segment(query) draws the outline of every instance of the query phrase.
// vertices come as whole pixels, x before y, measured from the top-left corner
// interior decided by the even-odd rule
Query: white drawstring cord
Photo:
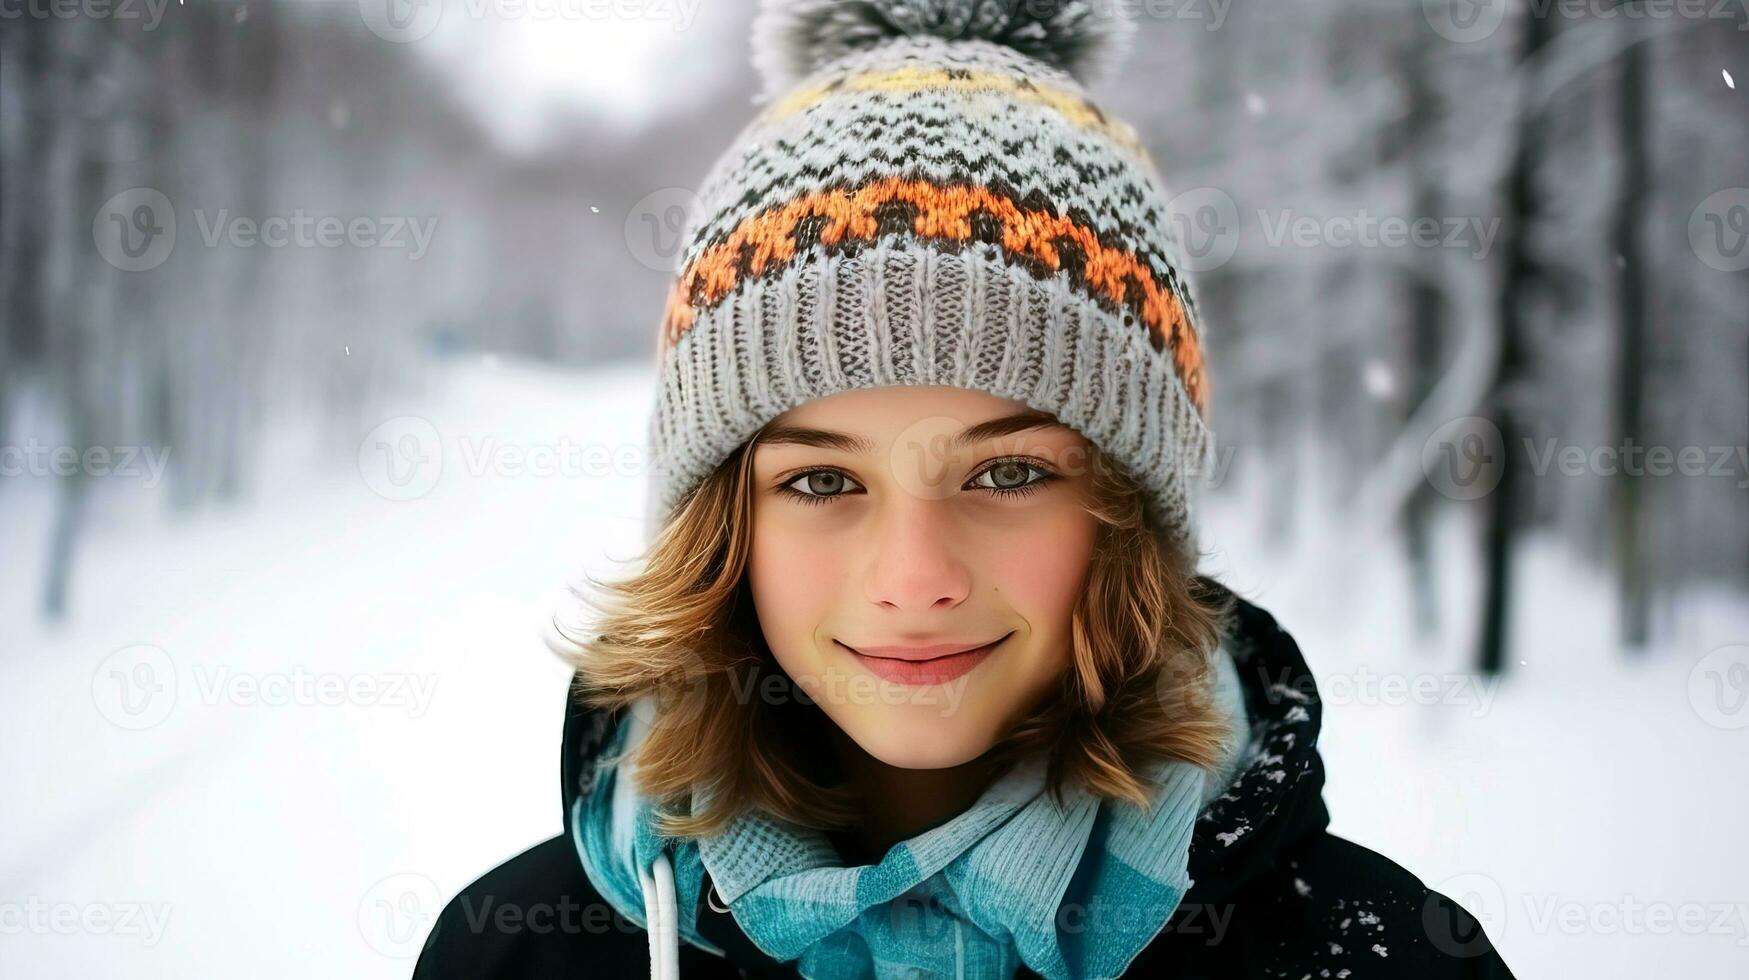
[[[644,903],[651,962],[651,980],[679,980],[677,906],[672,868],[666,854],[658,854],[648,872],[640,868],[639,874]]]

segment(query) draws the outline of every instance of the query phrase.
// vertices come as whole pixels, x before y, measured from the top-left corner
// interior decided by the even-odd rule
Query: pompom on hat
[[[659,386],[648,432],[654,469],[649,487],[648,530],[653,536],[706,475],[771,419],[805,402],[846,390],[901,385],[943,385],[979,390],[1050,413],[1100,447],[1147,487],[1149,522],[1170,545],[1195,550],[1194,495],[1214,451],[1196,304],[1170,217],[1169,197],[1137,132],[1092,102],[1082,86],[1117,70],[1135,28],[1117,0],[766,0],[753,25],[753,61],[764,81],[760,111],[709,171],[687,220],[658,344]]]
[[[1089,85],[1109,77],[1126,57],[1135,26],[1128,17],[1101,12],[1096,5],[1083,2],[1030,2],[1023,0],[793,0],[766,4],[754,28],[753,62],[766,84],[760,102],[794,86],[829,63],[897,37],[986,40],[1001,44],[1042,62],[1064,70]]]

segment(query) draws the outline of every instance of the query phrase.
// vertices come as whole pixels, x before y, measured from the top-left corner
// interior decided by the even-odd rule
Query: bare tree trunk
[[[1524,465],[1513,463],[1513,454],[1521,449],[1523,429],[1519,418],[1526,361],[1522,302],[1537,278],[1528,232],[1536,211],[1537,121],[1540,109],[1535,100],[1534,70],[1522,73],[1527,81],[1520,93],[1514,156],[1510,171],[1502,225],[1505,262],[1496,306],[1500,337],[1499,355],[1487,410],[1501,437],[1501,458],[1497,461],[1499,482],[1486,498],[1489,513],[1484,542],[1484,574],[1482,619],[1478,642],[1478,668],[1488,675],[1502,674],[1507,664],[1512,590],[1514,586],[1512,564],[1522,512]],[[1533,8],[1526,12],[1521,64],[1532,67],[1551,35],[1548,21]]]
[[[1404,141],[1409,150],[1408,165],[1414,178],[1414,217],[1437,217],[1442,211],[1438,178],[1433,165],[1439,147],[1427,147],[1440,111],[1436,89],[1428,75],[1433,45],[1431,34],[1417,33],[1417,40],[1406,47],[1403,71],[1409,102]],[[1408,340],[1410,372],[1402,417],[1406,421],[1432,392],[1440,372],[1441,342],[1445,332],[1444,301],[1437,283],[1425,275],[1410,276]],[[1425,637],[1439,632],[1437,566],[1432,550],[1430,525],[1439,498],[1430,481],[1421,480],[1405,503],[1403,521],[1405,546],[1409,563],[1416,630]]]
[[[1647,260],[1637,232],[1648,210],[1649,160],[1646,101],[1649,76],[1647,41],[1629,46],[1623,54],[1618,107],[1618,122],[1622,153],[1614,238],[1621,261],[1617,278],[1619,311],[1615,426],[1618,446],[1629,439],[1644,446],[1644,367],[1648,301]],[[1612,497],[1620,610],[1620,636],[1628,649],[1643,650],[1649,634],[1648,527],[1643,480],[1624,471],[1615,476]],[[1623,21],[1624,30],[1636,30],[1634,22]]]
[[[38,20],[20,19],[0,33],[0,117],[7,124],[0,134],[0,351],[5,355],[0,367],[0,440],[8,437],[15,383],[23,376],[25,366],[40,363],[45,348],[42,301],[43,211],[39,205],[45,156],[43,105],[46,101],[43,81],[49,48]]]
[[[92,132],[97,123],[86,118],[89,83],[102,56],[102,40],[89,22],[65,25],[71,36],[57,49],[46,76],[61,105],[51,124],[50,166],[43,179],[59,184],[44,197],[54,222],[44,262],[46,268],[45,309],[52,324],[50,363],[67,421],[66,444],[80,459],[96,440],[98,406],[93,402],[90,382],[93,292],[100,288],[87,264],[97,261],[83,232],[102,201],[103,162],[94,152]],[[65,618],[75,557],[85,515],[90,476],[77,464],[69,475],[55,472],[45,478],[56,480],[57,509],[45,560],[41,612],[51,622]]]

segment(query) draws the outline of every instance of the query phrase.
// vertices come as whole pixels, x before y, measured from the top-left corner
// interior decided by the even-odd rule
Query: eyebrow
[[[850,453],[873,454],[877,449],[873,441],[860,435],[774,422],[757,438],[757,445],[796,445]],[[1049,414],[1035,411],[1027,411],[988,420],[962,429],[952,439],[953,447],[960,448],[1014,433],[1039,429],[1072,429]]]

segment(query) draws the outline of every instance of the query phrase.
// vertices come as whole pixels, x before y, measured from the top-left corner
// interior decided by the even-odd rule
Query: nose
[[[917,612],[951,609],[963,602],[971,592],[971,570],[958,554],[960,544],[943,501],[900,494],[884,512],[877,526],[866,584],[869,601],[896,611]]]

